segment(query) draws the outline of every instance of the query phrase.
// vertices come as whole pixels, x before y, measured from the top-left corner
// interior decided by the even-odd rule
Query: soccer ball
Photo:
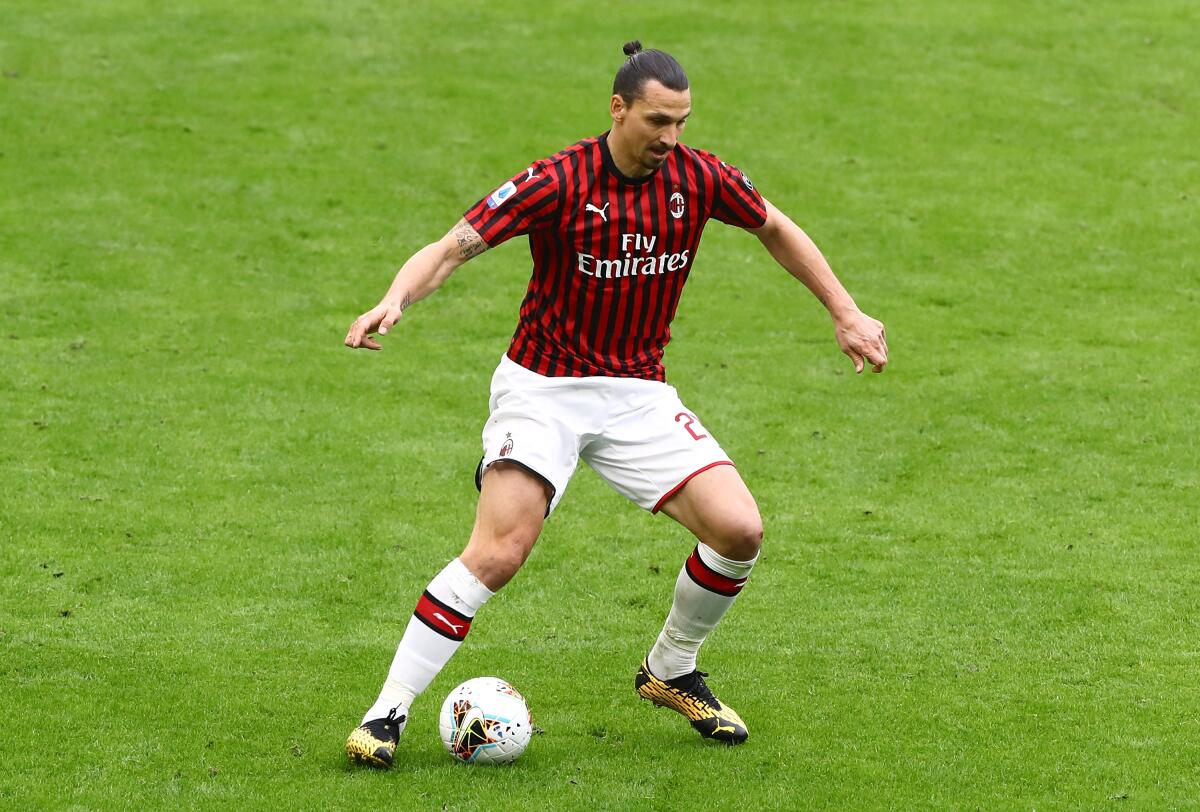
[[[461,761],[476,764],[503,764],[512,762],[524,751],[530,740],[533,726],[529,711],[522,695],[506,681],[493,677],[479,677],[464,682],[451,691],[442,705],[439,719],[441,739],[452,756]]]

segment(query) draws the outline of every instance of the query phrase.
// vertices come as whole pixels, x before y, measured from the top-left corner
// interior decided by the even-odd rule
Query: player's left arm
[[[777,261],[816,296],[829,312],[834,323],[836,338],[843,352],[852,359],[857,373],[861,373],[869,362],[876,373],[882,372],[888,361],[888,352],[884,324],[860,311],[853,299],[836,277],[823,255],[808,235],[785,214],[764,199],[767,215],[764,225],[752,231]]]

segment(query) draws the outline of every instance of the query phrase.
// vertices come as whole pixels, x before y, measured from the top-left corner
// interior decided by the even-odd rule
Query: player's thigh
[[[518,463],[501,461],[492,465],[483,475],[475,525],[466,548],[461,556],[463,563],[490,589],[497,590],[511,578],[526,560],[541,531],[553,490],[545,480]]]
[[[692,477],[663,503],[660,509],[689,530],[699,539],[724,556],[736,560],[744,561],[753,559],[760,549],[763,532],[762,523],[756,502],[736,469],[729,464],[710,468]]]
[[[578,462],[581,431],[579,427],[579,398],[549,381],[505,359],[493,377],[489,416],[482,432],[482,456],[475,479],[482,492],[484,476],[494,464],[516,463],[550,487],[550,498],[545,513],[551,512],[561,499]]]
[[[622,395],[619,407],[601,435],[582,448],[581,457],[617,491],[645,509],[656,512],[692,479],[711,468],[732,466],[731,461],[708,428],[682,404],[673,388],[656,382],[641,381],[618,383],[614,391]]]

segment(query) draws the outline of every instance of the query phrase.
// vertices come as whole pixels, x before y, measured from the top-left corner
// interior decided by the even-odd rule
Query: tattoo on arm
[[[402,313],[408,309],[412,302],[411,292],[406,292],[401,303],[400,302],[399,308]]]
[[[452,230],[452,234],[457,241],[459,257],[464,260],[468,260],[486,251],[488,247],[479,235],[464,218],[457,223]]]

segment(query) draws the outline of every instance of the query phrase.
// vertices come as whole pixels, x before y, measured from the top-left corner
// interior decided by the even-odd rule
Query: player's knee
[[[537,531],[531,528],[519,528],[501,536],[494,548],[496,560],[511,573],[515,573],[525,562],[537,537]]]
[[[719,543],[722,548],[717,550],[722,556],[738,561],[748,561],[754,559],[761,549],[763,537],[763,526],[760,518],[756,512],[731,519],[721,529]]]
[[[470,570],[491,590],[498,590],[512,578],[525,562],[540,531],[540,526],[535,523],[527,525],[511,525],[501,529],[493,528],[482,530],[478,526],[461,557]]]
[[[486,547],[490,568],[507,578],[512,577],[525,562],[537,538],[540,527],[532,523],[528,525],[518,524],[495,533]]]

